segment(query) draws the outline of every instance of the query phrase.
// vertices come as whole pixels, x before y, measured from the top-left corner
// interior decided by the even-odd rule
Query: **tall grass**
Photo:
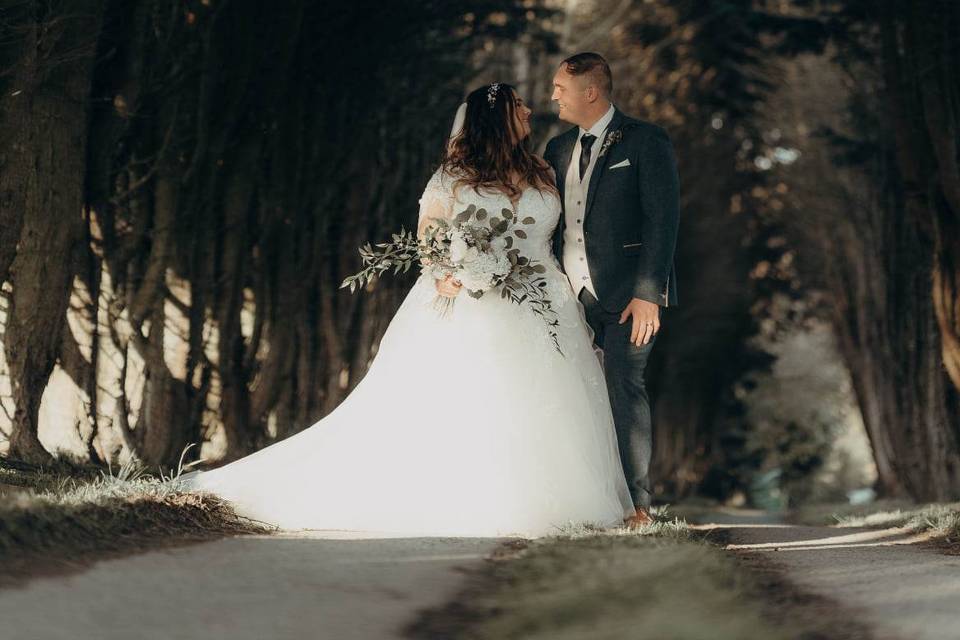
[[[873,527],[877,526],[890,527],[905,527],[913,531],[931,533],[936,536],[954,540],[960,540],[960,503],[919,505],[911,509],[898,509],[887,511],[878,511],[862,515],[836,516],[837,526],[844,527]]]
[[[106,552],[132,551],[163,543],[210,539],[227,535],[267,532],[267,527],[236,515],[226,503],[213,496],[177,491],[172,478],[151,476],[143,465],[133,462],[105,471],[62,462],[46,467],[34,467],[8,460],[0,460],[0,572],[28,573],[32,562],[75,561],[91,554]]]
[[[559,527],[557,533],[551,538],[560,539],[574,539],[595,536],[652,536],[682,540],[689,540],[692,536],[692,532],[685,520],[668,515],[670,505],[651,506],[650,513],[654,516],[655,522],[632,529],[625,527],[606,528],[588,523],[572,523]]]

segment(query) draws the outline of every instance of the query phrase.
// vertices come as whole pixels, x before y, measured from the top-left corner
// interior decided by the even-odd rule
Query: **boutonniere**
[[[598,154],[598,158],[603,157],[609,149],[611,147],[622,139],[623,133],[622,129],[617,129],[610,132],[606,135],[603,143]]]

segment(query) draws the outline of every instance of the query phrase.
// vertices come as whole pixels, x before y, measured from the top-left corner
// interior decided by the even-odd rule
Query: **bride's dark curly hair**
[[[485,189],[504,193],[512,200],[522,193],[520,187],[511,181],[511,176],[519,176],[522,185],[529,185],[540,191],[546,190],[557,193],[549,165],[530,151],[528,139],[516,130],[515,117],[517,97],[514,87],[501,82],[492,103],[488,101],[491,85],[480,87],[469,94],[466,100],[467,107],[462,131],[450,141],[442,166],[445,172],[456,177],[454,188],[468,185],[479,191]]]

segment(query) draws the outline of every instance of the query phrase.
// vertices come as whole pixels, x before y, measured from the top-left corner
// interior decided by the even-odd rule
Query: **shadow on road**
[[[51,638],[158,639],[230,638],[236,640],[327,638],[354,639],[392,638],[418,609],[443,602],[460,585],[460,568],[479,562],[500,543],[500,539],[424,538],[348,539],[346,533],[314,532],[231,538],[102,561],[81,573],[35,579],[21,588],[0,591],[0,618],[9,637]]]

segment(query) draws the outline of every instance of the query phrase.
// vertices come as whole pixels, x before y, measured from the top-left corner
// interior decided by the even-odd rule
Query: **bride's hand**
[[[458,295],[462,285],[459,281],[453,278],[452,274],[447,274],[443,280],[436,280],[435,285],[438,292],[441,296],[449,297],[452,298]]]

